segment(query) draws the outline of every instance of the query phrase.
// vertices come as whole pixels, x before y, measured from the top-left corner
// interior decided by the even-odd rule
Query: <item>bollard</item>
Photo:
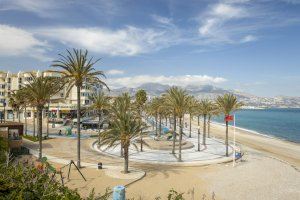
[[[98,166],[98,169],[102,169],[102,162],[99,162],[97,166]]]
[[[121,186],[115,186],[113,190],[113,200],[125,200],[125,187],[120,185]]]

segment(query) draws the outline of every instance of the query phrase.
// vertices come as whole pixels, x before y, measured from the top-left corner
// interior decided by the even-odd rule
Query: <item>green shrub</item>
[[[63,186],[57,181],[51,179],[48,173],[42,172],[31,166],[24,166],[20,164],[14,165],[10,164],[7,166],[2,164],[0,167],[0,199],[75,199],[73,200],[81,199],[79,195],[76,190],[71,190],[67,187]]]
[[[38,137],[36,137],[29,135],[23,135],[22,137],[26,139],[31,141],[36,142],[38,141]]]

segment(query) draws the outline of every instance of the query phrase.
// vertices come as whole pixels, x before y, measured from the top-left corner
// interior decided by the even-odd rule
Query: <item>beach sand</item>
[[[144,178],[128,186],[126,189],[127,198],[131,198],[147,200],[151,200],[158,196],[166,199],[168,192],[172,188],[179,192],[184,192],[185,199],[192,199],[192,191],[194,191],[194,199],[202,199],[204,194],[209,200],[214,192],[216,199],[228,199],[232,200],[249,199],[260,199],[264,200],[273,199],[300,199],[300,145],[289,142],[253,134],[243,130],[237,130],[236,139],[245,154],[242,161],[237,163],[234,168],[231,163],[227,163],[197,167],[180,167],[149,164],[143,164],[130,162],[130,166],[143,170],[147,173]],[[78,188],[79,193],[85,196],[94,188],[97,193],[104,193],[107,186],[112,188],[114,185],[125,184],[124,180],[109,177],[99,170],[88,168],[84,168],[83,173],[91,179],[88,183],[84,182],[76,172],[72,173],[75,177],[67,185],[71,188]],[[59,138],[44,141],[44,154],[76,160],[76,139],[68,139]],[[89,144],[96,139],[82,139],[82,149],[81,157],[84,162],[91,162],[95,163],[100,161],[106,164],[122,166],[124,161],[121,159],[108,157],[100,154],[91,149]],[[211,137],[225,138],[225,127],[218,124],[211,124]],[[37,148],[37,143],[25,141],[25,145],[33,148]],[[230,139],[232,136],[232,129],[230,129]]]

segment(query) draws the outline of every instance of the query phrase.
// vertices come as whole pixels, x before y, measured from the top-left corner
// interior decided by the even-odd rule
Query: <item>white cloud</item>
[[[211,15],[213,15],[221,19],[228,18],[239,18],[243,17],[246,13],[244,9],[241,7],[235,6],[228,4],[221,3],[214,5],[211,11]]]
[[[244,43],[253,41],[257,40],[257,37],[256,37],[252,35],[248,35],[246,36],[243,38],[242,38],[241,42]]]
[[[231,22],[235,22],[246,17],[250,17],[248,11],[246,7],[241,4],[245,1],[226,1],[224,2],[220,2],[209,7],[209,9],[202,15],[201,20],[201,24],[199,28],[199,33],[203,40],[205,44],[214,43],[236,43],[236,35],[240,34],[239,26],[234,26]]]
[[[61,2],[52,0],[4,0],[0,0],[1,6],[0,10],[16,10],[30,12],[34,13],[42,17],[50,17],[55,16],[59,13],[55,12],[61,7]]]
[[[177,42],[178,35],[174,32],[171,33],[170,30],[164,29],[157,29],[149,28],[145,29],[139,28],[132,26],[128,26],[121,29],[115,30],[97,27],[83,28],[70,28],[66,27],[58,28],[45,28],[34,31],[37,34],[62,43],[70,47],[85,48],[91,51],[104,54],[116,56],[131,56],[139,54],[144,53],[155,51],[164,48],[168,47],[173,44]]]
[[[120,75],[126,73],[122,70],[113,69],[111,70],[106,71],[106,74],[111,75]]]
[[[157,15],[151,15],[153,19],[157,22],[162,24],[171,25],[172,23],[172,19]]]
[[[41,41],[36,38],[33,34],[25,30],[18,28],[6,25],[1,25],[0,23],[0,55],[3,56],[26,56],[33,57],[37,59],[45,61],[50,59],[46,56],[46,49],[49,48],[46,42]]]
[[[226,81],[226,79],[221,77],[213,77],[205,75],[192,75],[170,76],[166,76],[162,75],[160,76],[142,75],[138,75],[138,76],[115,78],[106,79],[110,87],[114,88],[125,87],[123,86],[130,87],[137,87],[145,83],[157,83],[171,85],[185,86],[190,85],[212,84],[217,84],[222,83]]]

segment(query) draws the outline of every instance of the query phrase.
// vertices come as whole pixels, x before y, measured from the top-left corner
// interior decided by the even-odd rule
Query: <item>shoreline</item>
[[[294,166],[300,169],[300,144],[292,142],[275,137],[266,136],[257,132],[241,128],[236,128],[236,142],[244,149],[243,147],[247,147],[265,153],[281,160],[285,161]],[[220,123],[216,123],[212,122],[210,128],[210,135],[218,138],[225,139],[225,126]],[[229,125],[229,132],[228,136],[230,144],[233,140],[233,127]],[[201,129],[200,130],[202,136],[203,130],[203,119],[200,119],[200,125]],[[194,127],[197,127],[197,121],[195,118],[192,122]],[[189,120],[189,116],[185,116],[185,120]]]
[[[250,129],[245,128],[237,126],[236,125],[236,130],[239,130],[255,134],[256,135],[271,139],[276,139],[282,141],[291,143],[296,145],[300,145],[300,142],[297,142],[289,140],[285,138],[279,137],[277,137],[273,135],[268,135],[268,134],[257,131]],[[215,121],[211,121],[211,125],[212,124],[223,126],[225,127],[225,124]],[[233,125],[229,125],[229,127],[233,128]]]

